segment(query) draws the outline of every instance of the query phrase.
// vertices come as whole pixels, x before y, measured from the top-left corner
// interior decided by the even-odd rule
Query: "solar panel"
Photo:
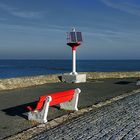
[[[82,42],[82,33],[80,32],[76,32],[77,40],[78,42]]]
[[[73,43],[80,42],[82,42],[82,33],[80,32],[70,32],[69,37],[69,41]]]
[[[76,42],[77,41],[76,37],[76,33],[74,32],[70,32],[70,41],[72,42]]]

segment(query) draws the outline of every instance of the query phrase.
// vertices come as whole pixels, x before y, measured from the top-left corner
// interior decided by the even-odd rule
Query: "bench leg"
[[[76,90],[75,88],[75,91],[73,99],[70,101],[62,103],[60,103],[60,108],[66,110],[72,110],[76,111],[79,109],[77,108],[78,104],[79,94],[81,91],[78,87]]]
[[[50,100],[51,102],[51,98],[49,95],[46,99],[43,109],[41,111],[39,110],[32,111],[28,113],[28,120],[31,120],[36,121],[40,123],[47,123],[47,117],[49,108]]]

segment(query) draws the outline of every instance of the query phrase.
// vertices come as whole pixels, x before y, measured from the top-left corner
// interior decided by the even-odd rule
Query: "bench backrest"
[[[62,91],[63,92],[58,92],[51,94],[46,95],[44,96],[40,96],[39,100],[35,109],[35,110],[39,110],[43,108],[44,102],[45,102],[47,97],[50,96],[52,100],[50,102],[49,106],[51,106],[62,103],[62,102],[66,102],[72,100],[74,95],[75,91],[73,88],[72,90]]]
[[[60,103],[69,101],[73,99],[73,94],[74,96],[75,91],[73,88],[72,90],[62,91],[64,92],[59,92],[47,95],[47,96],[51,96],[52,100],[49,105],[50,106],[57,105],[55,104],[60,104]]]

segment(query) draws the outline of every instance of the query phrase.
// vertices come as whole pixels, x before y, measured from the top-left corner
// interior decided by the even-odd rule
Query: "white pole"
[[[73,61],[72,68],[72,72],[73,74],[77,74],[76,71],[76,50],[72,50]]]

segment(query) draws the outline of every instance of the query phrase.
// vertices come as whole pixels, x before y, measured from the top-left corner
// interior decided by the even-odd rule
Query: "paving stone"
[[[127,97],[121,100],[114,102],[109,105],[100,108],[96,110],[93,110],[65,124],[63,124],[52,129],[44,132],[30,139],[33,140],[41,140],[45,139],[52,140],[58,139],[56,140],[73,140],[71,139],[78,140],[87,140],[85,139],[97,140],[140,140],[140,93],[139,93]]]

